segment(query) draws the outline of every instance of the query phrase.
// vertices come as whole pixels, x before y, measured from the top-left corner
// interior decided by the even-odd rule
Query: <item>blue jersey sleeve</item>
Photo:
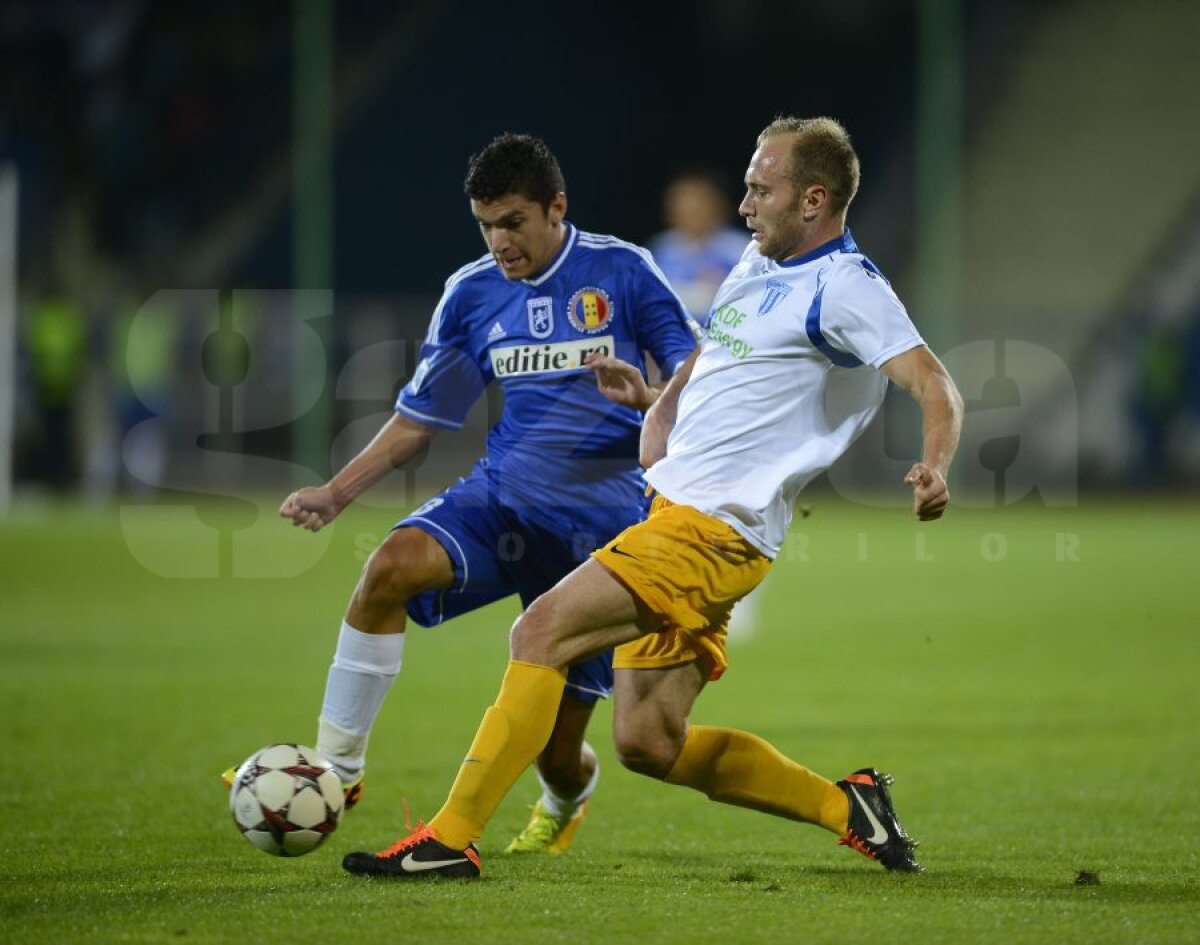
[[[638,261],[634,271],[634,295],[638,309],[637,327],[639,349],[649,351],[665,377],[671,376],[693,351],[701,336],[700,329],[647,250],[638,250]]]
[[[461,313],[464,308],[461,285],[449,284],[433,315],[428,332],[421,348],[417,367],[411,379],[401,391],[396,403],[397,411],[424,424],[445,429],[459,429],[488,382],[475,357]]]

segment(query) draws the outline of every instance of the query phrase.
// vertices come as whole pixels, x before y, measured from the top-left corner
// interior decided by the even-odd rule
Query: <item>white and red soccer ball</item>
[[[242,835],[257,848],[272,855],[291,857],[303,855],[317,848],[337,828],[344,804],[343,784],[332,765],[314,749],[297,744],[275,744],[254,753],[236,771],[229,798],[231,813]]]

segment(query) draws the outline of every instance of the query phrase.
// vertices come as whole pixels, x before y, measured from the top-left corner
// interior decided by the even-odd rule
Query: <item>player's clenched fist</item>
[[[279,512],[282,517],[290,519],[294,525],[316,532],[334,519],[341,509],[332,492],[326,485],[317,487],[305,487],[290,494],[281,505]]]
[[[942,474],[924,463],[916,463],[904,477],[904,482],[912,486],[914,495],[913,510],[921,521],[930,521],[941,517],[949,501],[948,487]]]

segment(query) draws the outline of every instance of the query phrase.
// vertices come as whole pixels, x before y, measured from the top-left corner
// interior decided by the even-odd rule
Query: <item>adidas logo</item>
[[[488,333],[487,338],[489,342],[505,337],[507,333],[500,323],[496,322]]]

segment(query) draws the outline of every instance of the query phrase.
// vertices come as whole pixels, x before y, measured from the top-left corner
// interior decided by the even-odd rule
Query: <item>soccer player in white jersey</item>
[[[394,415],[370,444],[325,486],[301,489],[284,500],[280,513],[313,532],[332,521],[362,491],[425,448],[438,430],[457,430],[486,386],[494,382],[504,391],[504,413],[489,433],[487,454],[468,475],[402,519],[370,558],[342,621],[319,720],[317,748],[332,761],[346,787],[347,808],[360,796],[368,739],[381,705],[400,669],[408,619],[430,627],[514,593],[527,605],[569,573],[587,554],[645,515],[645,489],[638,461],[640,414],[658,394],[644,382],[646,350],[669,377],[695,350],[695,325],[647,251],[610,236],[582,232],[566,219],[567,202],[562,170],[544,142],[529,135],[504,134],[471,158],[464,188],[489,252],[452,274],[433,316],[413,378],[399,394]],[[583,738],[596,701],[611,694],[611,653],[604,648],[571,669],[552,729],[539,747],[538,772],[544,789],[526,828],[509,846],[509,852],[564,852],[573,840],[600,772],[595,753]]]
[[[913,492],[913,511],[922,521],[940,518],[948,503],[946,476],[961,429],[962,401],[949,374],[925,345],[886,280],[855,245],[844,221],[858,184],[859,164],[846,131],[834,120],[780,118],[763,130],[746,174],[746,194],[739,209],[752,233],[752,243],[719,291],[699,357],[677,375],[645,417],[641,456],[656,495],[649,518],[623,532],[527,609],[514,626],[511,660],[496,702],[487,712],[444,806],[431,821],[380,854],[350,853],[342,865],[351,873],[400,877],[436,874],[470,877],[480,874],[477,840],[502,797],[540,750],[553,723],[567,667],[604,647],[616,646],[615,736],[622,763],[640,773],[699,790],[714,800],[824,827],[889,870],[918,871],[914,845],[895,815],[884,774],[866,767],[835,783],[787,758],[758,736],[728,728],[687,724],[694,698],[726,667],[725,628],[732,605],[762,580],[781,544],[799,490],[838,458],[877,413],[889,378],[916,398],[923,416],[922,458],[903,477]]]

